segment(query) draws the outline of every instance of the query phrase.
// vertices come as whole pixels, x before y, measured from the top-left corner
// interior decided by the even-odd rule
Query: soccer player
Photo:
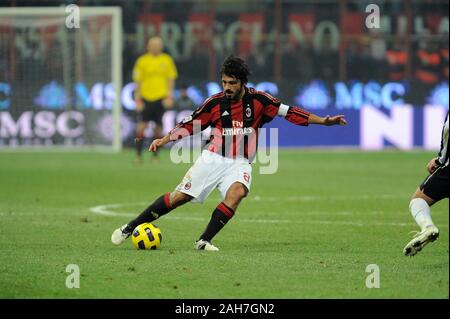
[[[202,130],[208,127],[212,127],[210,140],[195,163],[188,171],[181,182],[173,192],[164,194],[157,199],[137,217],[113,232],[111,239],[114,244],[119,245],[125,241],[131,234],[135,227],[143,223],[151,222],[164,215],[179,206],[189,202],[203,202],[210,193],[217,187],[221,193],[223,200],[215,209],[206,228],[194,245],[194,249],[213,251],[219,250],[210,242],[214,237],[234,215],[242,199],[246,197],[250,189],[252,168],[250,164],[256,153],[258,129],[276,117],[280,116],[297,125],[305,126],[309,124],[332,125],[345,125],[346,121],[343,115],[320,117],[298,107],[285,105],[270,95],[246,86],[250,72],[246,63],[238,57],[230,56],[225,60],[221,69],[222,92],[210,97],[197,109],[180,123],[163,138],[154,140],[148,149],[153,152],[171,141],[193,134],[196,123],[200,125]]]
[[[428,176],[417,189],[413,195],[409,205],[410,211],[413,217],[421,230],[414,237],[404,248],[403,253],[407,256],[414,256],[423,249],[427,244],[436,240],[439,236],[439,230],[434,224],[431,217],[430,208],[433,204],[445,198],[449,198],[449,158],[448,149],[449,127],[449,113],[447,115],[442,132],[441,147],[437,157],[430,160],[427,165]]]
[[[177,70],[174,62],[170,55],[162,52],[163,48],[163,40],[159,37],[153,37],[148,40],[147,47],[147,53],[139,57],[136,62],[133,71],[133,80],[136,86],[135,95],[136,105],[136,109],[138,113],[138,122],[136,132],[136,149],[137,153],[136,162],[138,163],[142,162],[142,152],[144,136],[144,132],[150,120],[155,121],[154,137],[159,139],[162,135],[162,116],[164,112],[164,108],[169,108],[173,106],[173,94],[175,82],[177,75]],[[153,153],[156,159],[157,152]]]

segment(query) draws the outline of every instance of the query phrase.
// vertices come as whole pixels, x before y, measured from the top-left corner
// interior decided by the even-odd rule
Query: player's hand
[[[156,152],[158,148],[162,147],[170,141],[170,139],[169,135],[166,135],[165,137],[158,139],[153,140],[153,141],[149,147],[148,151],[149,150],[151,152]]]
[[[434,172],[438,166],[436,163],[436,159],[438,158],[434,158],[428,162],[427,166],[427,170],[430,174]]]
[[[336,125],[346,125],[347,123],[347,122],[344,117],[344,115],[340,115],[332,116],[328,115],[324,118],[324,122],[323,124],[327,126]]]
[[[163,146],[162,139],[157,139],[153,140],[153,141],[149,147],[149,151],[152,152],[156,152],[158,148],[162,147]]]

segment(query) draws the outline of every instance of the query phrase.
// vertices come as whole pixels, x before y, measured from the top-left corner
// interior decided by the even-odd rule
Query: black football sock
[[[171,211],[173,208],[169,202],[169,193],[166,193],[157,199],[148,207],[136,218],[128,223],[125,232],[132,232],[139,224],[151,222],[164,215]]]
[[[211,241],[213,237],[217,234],[234,215],[234,210],[227,206],[222,202],[216,208],[212,214],[210,221],[200,238],[207,241]]]

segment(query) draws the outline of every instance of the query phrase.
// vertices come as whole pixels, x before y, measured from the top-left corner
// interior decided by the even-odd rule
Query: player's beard
[[[243,89],[243,85],[242,84],[239,90],[238,90],[233,94],[231,93],[233,92],[228,91],[224,92],[226,93],[226,98],[231,102],[237,102],[240,98]],[[228,95],[228,94],[232,94],[232,95]]]

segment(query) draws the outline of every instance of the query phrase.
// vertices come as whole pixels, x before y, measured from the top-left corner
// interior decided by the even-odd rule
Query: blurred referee
[[[178,74],[175,64],[171,56],[163,52],[163,40],[159,37],[153,37],[148,40],[147,47],[147,53],[140,56],[136,62],[133,71],[133,80],[136,86],[135,95],[136,105],[136,109],[138,116],[138,121],[135,140],[137,153],[136,162],[141,164],[142,160],[142,151],[144,139],[144,133],[149,121],[154,121],[156,125],[154,131],[154,139],[162,138],[162,118],[165,108],[171,108],[173,105],[173,93],[176,79]],[[154,159],[158,158],[155,151]]]

